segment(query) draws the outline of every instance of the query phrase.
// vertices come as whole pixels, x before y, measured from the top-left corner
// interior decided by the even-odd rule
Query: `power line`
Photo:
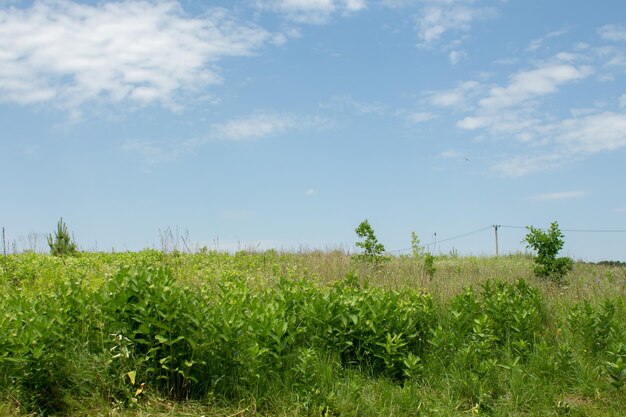
[[[475,234],[493,228],[500,228],[521,229],[528,230],[528,226],[502,225],[494,225],[486,226],[482,228],[441,240],[434,240],[428,243],[419,245],[418,247],[423,248],[434,245],[451,241]],[[579,232],[584,233],[626,233],[626,229],[560,229],[564,232],[571,232],[575,233]],[[387,251],[386,254],[393,254],[411,250],[414,248],[410,247],[391,251]],[[540,228],[540,230],[547,230],[547,228]]]
[[[626,233],[626,229],[617,229],[613,230],[607,229],[564,229],[561,231],[568,232],[579,232],[600,233]]]
[[[490,225],[470,232],[465,233],[455,236],[441,240],[435,240],[425,244],[419,245],[419,247],[423,248],[440,243],[448,242],[454,240],[471,235],[487,230],[494,227]],[[412,247],[406,248],[386,252],[387,254],[403,252],[412,249]]]
[[[626,229],[560,229],[561,231],[566,232],[574,232],[595,233],[626,233]],[[528,227],[520,226],[503,225],[499,225],[499,227],[518,229],[528,229]],[[539,228],[542,230],[546,230],[546,228]]]

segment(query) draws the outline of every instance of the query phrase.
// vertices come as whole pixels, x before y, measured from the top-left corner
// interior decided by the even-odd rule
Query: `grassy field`
[[[486,257],[436,257],[434,274],[428,274],[419,258],[395,257],[378,269],[340,252],[279,253],[275,252],[225,254],[206,251],[192,254],[145,251],[137,253],[84,253],[64,258],[26,253],[0,259],[0,416],[56,415],[65,416],[417,416],[491,415],[496,416],[623,416],[626,402],[626,267],[577,263],[562,286],[533,277],[533,258],[525,255]]]

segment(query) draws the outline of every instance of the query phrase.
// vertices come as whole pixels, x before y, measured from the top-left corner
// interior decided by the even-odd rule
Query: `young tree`
[[[363,239],[361,242],[356,242],[356,246],[363,249],[363,252],[357,255],[355,259],[366,262],[378,267],[384,262],[390,259],[384,255],[385,249],[383,244],[379,243],[374,233],[374,231],[366,218],[355,230],[357,236]]]
[[[77,246],[73,240],[68,232],[67,226],[60,217],[54,237],[53,237],[51,233],[48,237],[48,242],[50,249],[51,255],[55,256],[74,255],[77,251]]]
[[[434,264],[435,256],[430,253],[430,251],[427,251],[425,247],[420,245],[420,240],[418,236],[415,231],[412,231],[411,236],[411,245],[413,256],[416,261],[420,262],[424,273],[425,273],[432,279],[436,271],[436,268]]]
[[[534,259],[535,264],[534,273],[538,277],[555,281],[561,283],[565,276],[573,267],[573,260],[567,257],[557,257],[558,253],[562,248],[564,244],[563,235],[558,226],[558,224],[555,220],[546,231],[532,227],[528,227],[529,231],[524,240],[527,244],[527,248],[531,248],[538,253]]]

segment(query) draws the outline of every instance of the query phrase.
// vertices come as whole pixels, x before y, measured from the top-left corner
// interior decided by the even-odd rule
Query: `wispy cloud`
[[[482,99],[479,103],[482,108],[489,109],[499,109],[519,105],[526,101],[542,96],[556,92],[561,85],[582,79],[592,74],[591,67],[587,66],[581,66],[577,67],[569,64],[561,63],[554,63],[527,70],[520,71],[510,77],[508,84],[503,87],[499,86],[493,87],[490,91],[488,96]]]
[[[407,114],[406,115],[406,119],[409,123],[413,124],[417,124],[426,122],[436,118],[438,116],[434,113],[430,112],[412,112]]]
[[[558,92],[563,85],[579,81],[591,75],[593,71],[590,66],[582,65],[577,66],[568,62],[564,62],[557,56],[555,60],[540,64],[533,68],[519,71],[511,75],[504,86],[498,85],[489,88],[486,96],[479,98],[476,103],[476,108],[473,114],[465,117],[457,122],[457,126],[466,130],[488,129],[494,134],[518,135],[518,140],[529,141],[532,130],[542,123],[538,118],[538,105],[537,101],[544,97]],[[480,91],[479,87],[475,87],[474,91]]]
[[[573,191],[555,192],[535,195],[531,197],[532,200],[543,201],[547,201],[562,200],[578,198],[585,196],[588,192],[581,190],[576,190],[578,191]]]
[[[356,12],[366,8],[366,4],[365,0],[255,0],[255,5],[258,10],[267,11],[278,13],[295,22],[310,24],[324,24],[336,13],[344,14]]]
[[[211,142],[224,141],[236,142],[253,141],[286,134],[292,132],[307,130],[323,130],[332,126],[332,120],[319,116],[304,116],[267,112],[257,112],[247,116],[213,124],[208,129],[208,133],[204,136],[196,138],[163,141],[153,140],[128,140],[121,144],[121,149],[126,152],[140,155],[143,162],[146,166],[151,167],[159,164],[178,160],[192,152],[199,147]]]
[[[450,61],[452,65],[456,65],[457,64],[462,60],[466,58],[467,58],[467,53],[464,51],[457,51],[455,50],[450,52],[448,56]]]
[[[441,46],[448,50],[468,36],[475,22],[496,17],[499,13],[495,6],[484,6],[482,0],[383,0],[378,3],[385,7],[396,9],[406,8],[414,11],[418,41],[417,46],[424,48],[432,48],[436,46]],[[449,56],[454,65],[454,56]],[[455,58],[462,58],[461,55]]]
[[[305,191],[305,196],[310,197],[318,193],[317,192],[315,189],[311,188],[310,188]]]
[[[355,111],[362,114],[374,114],[381,115],[385,113],[387,109],[385,105],[377,102],[359,101],[348,95],[339,95],[331,98],[328,102],[320,104],[320,108],[326,109],[341,110],[343,111],[348,110]]]
[[[611,104],[607,102],[584,108],[571,108],[571,117],[560,117],[546,110],[544,105],[547,98],[559,94],[562,90],[587,80],[613,57],[614,50],[591,48],[586,52],[560,52],[543,61],[535,62],[533,66],[515,71],[502,84],[489,84],[483,81],[467,81],[459,83],[456,88],[427,93],[425,101],[432,106],[452,109],[463,114],[457,121],[457,127],[464,131],[472,132],[501,141],[506,140],[514,142],[517,150],[515,156],[499,156],[490,169],[500,175],[517,177],[547,170],[557,169],[566,164],[603,152],[608,152],[626,148],[626,114],[624,110],[626,99],[621,96]]]
[[[417,25],[419,45],[423,47],[430,47],[442,40],[447,33],[452,33],[456,35],[465,34],[470,31],[472,24],[476,21],[494,17],[497,13],[494,8],[486,7],[481,7],[477,2],[470,0],[449,0],[445,1],[433,0],[418,2],[423,5],[418,12]]]
[[[426,93],[426,102],[432,106],[444,108],[454,108],[463,109],[468,107],[473,100],[475,98],[480,95],[484,88],[484,86],[475,81],[465,81],[459,83],[457,87],[451,89],[435,91]]]
[[[552,38],[558,37],[566,34],[568,30],[564,29],[560,29],[562,30],[552,31],[541,37],[532,40],[527,47],[525,51],[531,52],[540,49],[544,44],[544,42]]]
[[[626,27],[621,25],[608,24],[603,26],[598,29],[598,33],[600,37],[606,40],[615,41],[626,41]]]
[[[332,120],[319,116],[300,116],[296,115],[266,112],[258,112],[248,116],[232,120],[222,123],[213,125],[211,129],[210,139],[235,141],[250,140],[256,140],[285,133],[291,131],[310,129],[321,130],[329,128],[332,124]]]
[[[459,151],[455,150],[448,150],[441,152],[439,156],[442,158],[447,159],[456,159],[464,157],[464,154]]]
[[[626,148],[626,113],[620,112],[605,111],[578,117],[552,122],[544,122],[543,127],[545,134],[546,145],[539,146],[539,150],[534,153],[521,155],[498,162],[492,167],[494,171],[507,176],[523,176],[533,173],[557,168],[576,159],[585,158],[598,153]]]
[[[68,1],[35,1],[32,7],[0,9],[0,92],[0,101],[23,104],[52,103],[60,107],[77,111],[85,102],[115,102],[127,101],[140,106],[156,103],[175,110],[181,107],[181,96],[196,93],[200,87],[223,82],[216,63],[226,57],[251,55],[267,44],[281,39],[254,24],[238,21],[223,9],[212,9],[200,18],[193,18],[186,15],[177,1],[144,1],[126,0],[91,5]]]

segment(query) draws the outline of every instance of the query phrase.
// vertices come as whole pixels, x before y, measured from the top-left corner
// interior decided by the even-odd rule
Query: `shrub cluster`
[[[597,375],[620,387],[624,382],[625,339],[617,310],[624,307],[608,301],[599,307],[584,303],[569,310],[566,329],[570,344],[546,332],[547,315],[538,291],[520,280],[516,285],[494,280],[483,285],[479,292],[469,288],[445,306],[435,303],[430,295],[410,289],[392,291],[364,285],[353,274],[332,285],[322,286],[303,280],[282,279],[274,285],[259,286],[233,273],[198,284],[176,281],[168,267],[121,265],[116,272],[96,285],[79,274],[68,274],[65,280],[44,292],[32,292],[15,287],[0,294],[0,392],[10,392],[31,411],[47,415],[64,415],[77,398],[93,396],[129,407],[148,394],[177,400],[217,398],[232,402],[253,398],[259,406],[286,392],[314,413],[322,409],[331,412],[335,406],[334,381],[345,372],[355,372],[401,385],[413,382],[450,380],[453,393],[469,407],[488,408],[510,390],[502,375],[526,367],[523,373],[547,383],[564,380],[589,361],[593,361]]]

